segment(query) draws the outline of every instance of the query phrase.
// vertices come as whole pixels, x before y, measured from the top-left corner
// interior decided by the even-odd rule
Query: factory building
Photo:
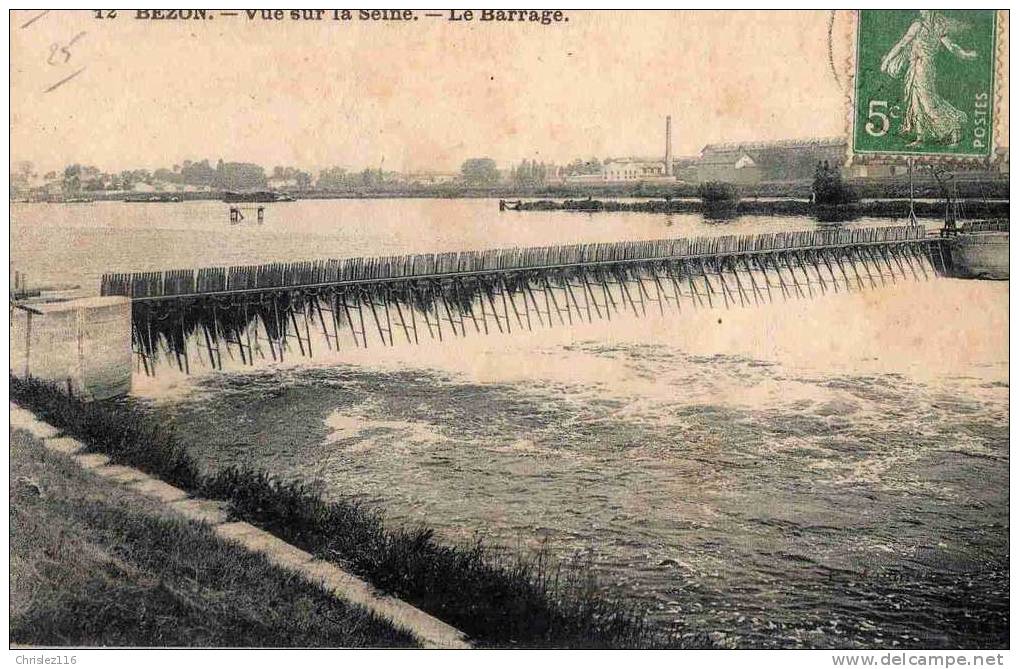
[[[601,181],[608,182],[671,182],[676,180],[673,171],[672,135],[671,116],[666,116],[665,148],[664,158],[644,157],[628,157],[607,159],[603,164]],[[581,182],[569,176],[566,181]]]
[[[819,138],[813,139],[711,144],[705,145],[696,164],[697,181],[719,181],[742,184],[757,183],[765,181],[793,181],[813,178],[818,163],[826,163],[840,169],[845,163],[847,145],[843,138]]]

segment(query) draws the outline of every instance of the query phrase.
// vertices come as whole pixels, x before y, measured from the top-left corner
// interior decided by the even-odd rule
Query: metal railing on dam
[[[919,280],[949,271],[942,241],[917,225],[850,229],[840,228],[752,235],[685,238],[299,262],[103,275],[102,295],[125,295],[132,299],[133,345],[139,368],[152,375],[161,352],[184,371],[190,371],[192,357],[221,369],[223,352],[249,366],[256,358],[282,360],[294,352],[312,356],[312,329],[319,330],[327,348],[338,349],[348,340],[355,347],[368,347],[370,339],[389,347],[402,339],[415,344],[426,334],[435,339],[544,327],[610,318],[624,310],[645,316],[649,305],[664,314],[665,309],[735,307],[833,292],[859,290],[908,279]]]

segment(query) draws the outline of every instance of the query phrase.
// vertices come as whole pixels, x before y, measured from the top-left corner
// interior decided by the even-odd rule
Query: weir
[[[152,376],[160,355],[189,374],[195,362],[221,370],[224,357],[252,366],[256,359],[281,361],[294,354],[313,356],[312,331],[319,332],[328,349],[418,342],[551,327],[616,318],[627,312],[639,318],[652,311],[683,313],[684,309],[737,308],[781,300],[810,298],[832,292],[863,290],[906,280],[923,280],[950,272],[950,261],[942,240],[918,226],[900,226],[588,244],[207,268],[103,275],[101,293],[132,298],[132,346],[138,370]]]

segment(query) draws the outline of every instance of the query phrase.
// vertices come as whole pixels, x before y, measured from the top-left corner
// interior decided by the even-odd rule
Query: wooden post
[[[752,261],[753,265],[761,272],[768,298],[767,297],[769,303],[773,303],[773,297],[771,288],[771,283],[766,270],[761,264],[758,255],[748,257],[746,261],[748,262]],[[750,271],[749,266],[747,271]]]
[[[510,303],[514,312],[518,325],[521,329],[524,327],[521,316],[512,292],[509,287],[505,275],[501,275],[501,287],[504,297],[508,295]],[[529,331],[531,331],[531,324],[529,314],[527,316],[527,326]],[[525,304],[525,313],[526,311],[526,302]]]
[[[709,308],[713,308],[712,294],[714,293],[714,289],[707,275],[706,269],[703,257],[698,258],[698,266],[701,275],[706,287],[706,295],[708,299]],[[728,308],[728,300],[725,301],[726,308]]]
[[[829,258],[828,250],[820,249],[819,254],[826,268],[828,269],[834,291],[838,294],[839,288],[837,278],[834,274]]]
[[[860,247],[853,247],[852,250],[855,254],[857,258],[864,267],[870,283],[871,288],[876,288],[877,284],[869,267],[866,263],[862,256],[860,251]]]
[[[187,348],[187,342],[188,338],[185,330],[183,304],[181,306],[180,324],[181,328],[182,344],[183,356],[186,374],[190,374],[190,367]]]
[[[656,289],[656,299],[660,312],[660,316],[664,316],[664,306],[663,302],[667,300],[666,293],[663,288],[655,267],[655,265],[652,261],[648,266],[648,272],[654,282]]]
[[[778,277],[780,287],[782,291],[784,301],[786,301],[792,296],[790,291],[784,280],[784,278],[781,272],[781,268],[778,264],[775,257],[775,252],[769,253],[766,259],[771,260],[771,264],[775,270]]]
[[[759,304],[759,300],[763,302],[764,298],[763,294],[760,290],[746,256],[744,255],[740,257],[746,270],[751,283],[752,289],[754,290],[755,300],[755,304]]]
[[[26,336],[24,376],[27,380],[30,376],[31,341],[32,331],[32,319],[33,313],[29,310],[25,310],[26,314]]]
[[[608,286],[608,282],[606,278],[608,271],[604,270],[599,270],[597,275],[600,281],[602,288],[603,296],[605,299],[606,313],[610,313],[609,307],[618,314],[621,312]]]
[[[741,304],[741,306],[744,306],[744,299],[746,292],[739,276],[739,268],[735,261],[735,256],[730,256],[723,260],[723,266],[726,259],[734,277],[739,293]],[[749,297],[746,298],[745,306],[749,306]],[[754,297],[755,304],[759,304],[757,296]]]
[[[560,321],[561,325],[565,325],[565,322],[562,316],[562,312],[559,306],[546,275],[543,274],[542,279],[546,295],[546,306],[548,309],[548,300],[550,297],[552,306],[555,308],[557,316]],[[572,317],[571,322],[572,324]]]
[[[561,279],[570,298],[576,310],[581,321],[583,321],[583,312],[580,307],[576,297],[571,283],[568,276],[562,276]],[[589,304],[587,306],[587,314],[588,322],[590,322],[591,316]],[[528,311],[528,322],[530,328],[530,317]],[[525,304],[525,313],[526,311],[526,302]],[[571,325],[572,323],[572,314],[571,316]]]
[[[917,251],[916,243],[906,243],[905,246],[906,250],[906,254],[916,260],[916,264],[920,269],[924,276],[924,280],[929,280],[929,276],[925,266],[924,265],[922,257]]]
[[[369,293],[371,292],[365,291],[364,296],[368,298],[368,304],[371,310],[374,321],[376,323],[377,329],[382,345],[385,346],[387,342],[376,308],[374,296]]]
[[[307,352],[309,357],[313,357],[312,341],[311,343],[310,333],[308,311],[311,306],[306,300],[302,307],[304,326],[305,324],[305,335],[307,346]],[[294,330],[299,332],[296,325]]]
[[[722,290],[726,309],[729,309],[730,302],[735,303],[730,290],[725,280],[722,267],[720,263],[721,261],[716,257],[714,260],[715,267]]]
[[[491,308],[493,316],[499,331],[502,334],[503,330],[498,313],[495,306],[493,296],[489,286],[485,286],[483,282],[481,288],[482,288],[483,296],[488,298],[489,304]],[[482,304],[482,312],[484,315],[484,307]],[[441,339],[441,332],[440,334],[440,341]]]
[[[500,287],[499,291],[499,296],[500,296],[503,309],[503,316],[506,326],[506,333],[512,333],[508,309],[508,302],[506,292],[500,286],[500,281],[503,275],[499,275],[495,275],[493,279],[495,283],[493,286],[493,294],[496,287]]]
[[[679,264],[681,270],[681,274],[686,276],[688,286],[690,290],[690,294],[691,304],[696,308],[704,308],[704,300],[693,279],[694,274],[691,268],[692,262],[681,260]],[[678,290],[676,294],[680,294]]]
[[[810,278],[808,273],[807,273],[805,264],[803,260],[802,252],[797,250],[792,252],[797,261],[797,263],[805,279],[807,286],[809,295],[812,299],[814,295]]]
[[[470,300],[465,300],[463,293],[464,291],[461,280],[457,277],[454,281],[454,288],[458,301],[461,305],[466,303],[468,311],[476,330],[476,332],[480,334],[480,327],[473,308],[473,296],[471,296]],[[416,328],[415,329],[415,339],[417,339]]]
[[[409,329],[406,323],[400,304],[399,299],[393,300],[397,311],[400,322],[406,337],[408,343],[412,343],[411,341]]]

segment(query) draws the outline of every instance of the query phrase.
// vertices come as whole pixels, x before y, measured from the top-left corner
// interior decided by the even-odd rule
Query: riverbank
[[[333,189],[314,188],[280,191],[298,199],[394,199],[417,198],[457,199],[584,198],[692,198],[698,195],[698,182],[657,183],[636,181],[632,182],[553,183],[536,186],[500,184],[490,186],[469,186],[461,183],[419,184],[388,182],[369,187]],[[911,186],[907,175],[893,177],[850,178],[845,181],[863,199],[906,199],[911,191],[915,199],[944,199],[944,193],[936,180],[918,174]],[[1009,199],[1009,178],[1007,174],[962,172],[954,175],[954,197],[972,200]],[[738,185],[744,197],[810,199],[813,181],[809,180],[779,181],[743,184]],[[171,193],[183,201],[222,200],[226,191],[192,191]],[[139,193],[131,191],[96,191],[82,194],[96,201],[123,200],[128,197],[138,197]],[[145,204],[166,204],[158,201]]]
[[[182,444],[156,421],[122,404],[83,403],[37,381],[11,378],[11,397],[50,423],[83,441],[90,451],[106,453],[114,463],[129,465],[204,497],[228,503],[232,517],[247,521],[321,558],[337,562],[382,589],[386,590],[466,632],[479,647],[585,647],[649,648],[679,646],[678,639],[655,630],[634,607],[599,596],[597,585],[586,571],[552,562],[546,554],[499,556],[477,542],[456,546],[439,544],[427,528],[388,530],[380,513],[355,502],[327,502],[309,487],[249,469],[229,468],[202,475]]]
[[[312,583],[269,563],[264,557],[218,538],[207,526],[176,516],[155,500],[82,470],[65,456],[48,452],[39,440],[18,429],[10,434],[11,643],[44,646],[324,647],[416,647],[412,636],[360,607],[345,604]]]

